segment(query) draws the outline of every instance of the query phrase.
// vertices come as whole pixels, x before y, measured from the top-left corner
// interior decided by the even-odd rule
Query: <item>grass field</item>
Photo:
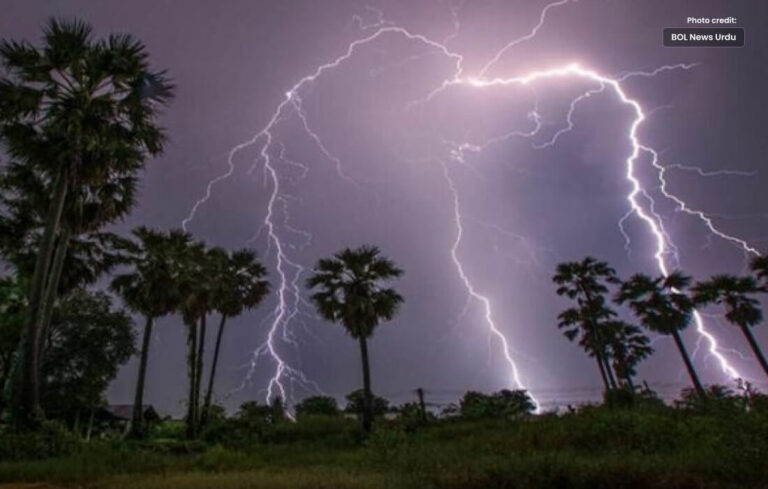
[[[354,423],[346,419],[310,420],[276,426],[266,440],[246,447],[224,443],[186,445],[180,441],[156,439],[141,445],[112,442],[90,442],[66,457],[34,461],[0,462],[0,487],[167,488],[189,489],[196,488],[435,488],[458,489],[522,488],[628,489],[633,488],[768,488],[768,417],[750,412],[703,413],[669,409],[632,410],[591,408],[567,416],[539,416],[526,421],[512,421],[501,419],[472,421],[450,420],[412,429],[395,423],[380,424],[369,440],[361,442]]]

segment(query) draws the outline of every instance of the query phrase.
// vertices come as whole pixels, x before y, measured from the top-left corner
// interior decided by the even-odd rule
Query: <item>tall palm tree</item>
[[[693,384],[699,396],[705,399],[705,391],[686,349],[680,334],[690,323],[694,312],[694,302],[683,291],[688,288],[692,279],[680,272],[675,272],[665,277],[652,278],[642,274],[636,274],[622,284],[615,300],[620,304],[627,303],[644,326],[651,331],[672,336],[678,349]]]
[[[576,307],[567,309],[558,316],[558,327],[564,330],[564,335],[572,341],[581,335],[580,344],[590,356],[595,358],[606,390],[618,387],[614,374],[609,363],[609,347],[611,331],[607,325],[617,314],[606,305],[605,294],[609,291],[608,286],[619,282],[615,272],[608,264],[587,256],[583,261],[562,263],[557,266],[553,282],[558,285],[557,294],[576,301]]]
[[[759,301],[751,296],[759,293],[763,290],[752,277],[739,277],[728,275],[715,275],[708,280],[696,284],[692,289],[694,296],[694,302],[698,305],[713,304],[724,305],[726,310],[725,318],[733,324],[739,326],[764,371],[768,376],[768,364],[750,328],[762,322],[762,313]]]
[[[57,238],[42,303],[41,349],[49,325],[57,296],[75,287],[95,282],[101,274],[105,273],[121,261],[112,248],[123,241],[114,234],[98,232],[100,228],[126,214],[133,206],[135,202],[137,179],[135,175],[112,172],[105,181],[74,187],[69,193],[61,219],[61,228]],[[4,194],[0,201],[6,208],[6,220],[14,223],[15,234],[8,238],[8,242],[18,245],[25,242],[31,245],[12,252],[10,258],[26,262],[20,273],[32,274],[33,260],[39,240],[39,234],[53,190],[41,169],[17,162],[10,162],[4,170],[0,182]],[[88,254],[87,260],[77,260],[76,255],[84,252]]]
[[[12,159],[40,169],[51,183],[52,195],[43,223],[43,230],[30,287],[28,317],[21,349],[22,359],[13,392],[14,421],[18,427],[33,427],[41,416],[39,405],[39,347],[44,317],[43,303],[46,289],[57,285],[50,278],[54,250],[60,237],[60,226],[68,198],[78,187],[104,181],[112,174],[135,174],[148,156],[159,154],[163,147],[163,131],[154,123],[158,110],[171,96],[171,88],[162,74],[149,70],[147,53],[142,45],[128,35],[115,35],[99,41],[93,41],[90,26],[81,21],[63,22],[51,19],[44,30],[44,47],[37,48],[25,42],[4,40],[0,44],[0,58],[4,66],[5,76],[0,82],[0,138]]]
[[[351,337],[358,340],[362,360],[364,396],[363,427],[366,432],[370,432],[373,419],[369,358],[367,342],[382,320],[391,320],[396,314],[403,299],[393,288],[385,287],[386,283],[401,276],[403,272],[388,258],[381,256],[380,250],[373,246],[362,246],[355,249],[345,249],[328,258],[319,260],[312,275],[307,281],[307,288],[318,290],[310,297],[321,316],[329,321],[341,324]]]
[[[208,419],[212,398],[215,378],[224,328],[228,318],[240,315],[244,309],[251,309],[257,307],[268,293],[270,284],[264,279],[267,273],[266,268],[258,261],[255,253],[250,250],[244,249],[233,252],[222,261],[216,268],[217,273],[208,279],[212,281],[215,290],[213,302],[215,309],[220,315],[220,320],[209,377],[208,385],[200,419],[200,424],[205,425]]]
[[[144,316],[145,320],[132,416],[131,435],[138,437],[145,436],[143,400],[151,337],[153,325],[156,319],[171,313],[177,308],[180,301],[177,280],[178,271],[174,270],[173,256],[169,244],[172,240],[182,238],[177,230],[167,234],[143,227],[139,227],[132,232],[137,241],[125,244],[125,251],[130,254],[129,264],[130,270],[115,277],[111,283],[111,289],[119,295],[130,310]]]
[[[206,322],[207,314],[213,310],[213,300],[214,286],[210,279],[215,273],[215,267],[219,264],[221,254],[227,255],[225,251],[219,248],[207,249],[203,243],[197,242],[192,242],[179,252],[179,258],[183,269],[183,273],[180,279],[180,293],[182,297],[179,308],[184,323],[187,329],[187,344],[188,352],[187,356],[189,385],[186,424],[186,434],[188,438],[194,438],[198,435],[200,413],[199,406],[206,328]]]

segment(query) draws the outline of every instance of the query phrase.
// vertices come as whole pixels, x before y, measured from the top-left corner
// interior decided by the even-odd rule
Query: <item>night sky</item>
[[[490,300],[493,321],[507,338],[522,381],[545,406],[592,399],[600,394],[600,379],[592,361],[556,329],[556,315],[568,305],[556,295],[550,278],[557,263],[590,255],[609,261],[623,277],[638,271],[656,274],[653,237],[637,215],[623,221],[629,245],[617,224],[629,210],[625,160],[633,149],[627,134],[635,114],[608,88],[581,101],[572,115],[573,129],[558,136],[556,144],[540,148],[566,127],[570,101],[600,85],[582,79],[563,77],[524,86],[447,88],[426,103],[413,105],[453,76],[456,61],[423,41],[392,32],[357,47],[350,57],[296,90],[302,112],[288,102],[268,135],[234,154],[232,176],[216,184],[187,227],[196,237],[227,248],[254,247],[269,268],[274,292],[278,292],[277,247],[264,223],[269,211],[286,258],[302,268],[346,246],[375,243],[407,272],[397,286],[406,300],[399,316],[376,331],[371,345],[373,390],[397,403],[413,399],[415,387],[425,387],[428,401],[441,404],[456,400],[465,389],[490,390],[515,387],[498,339],[489,334],[482,301],[470,299],[450,254],[457,238],[454,198],[444,172],[451,178],[459,200],[463,235],[456,252],[475,291]],[[547,1],[338,1],[0,0],[0,37],[38,41],[42,25],[49,16],[81,17],[93,24],[97,33],[129,32],[147,45],[154,67],[168,70],[178,87],[177,96],[161,119],[171,138],[164,156],[147,163],[139,206],[115,229],[123,233],[140,224],[160,228],[179,227],[212,179],[227,172],[229,151],[263,130],[296,82],[347,52],[351,42],[373,35],[381,20],[445,45],[463,57],[464,75],[473,77],[506,43],[530,33]],[[763,2],[580,0],[551,8],[536,36],[507,50],[486,76],[507,78],[575,63],[609,77],[683,63],[697,66],[622,81],[624,92],[641,104],[647,116],[638,133],[643,144],[656,149],[665,168],[666,190],[707,215],[721,232],[744,240],[761,252],[768,250],[767,138],[768,8]],[[282,378],[295,400],[318,390],[340,398],[360,385],[359,350],[341,327],[316,320],[304,293],[294,319],[278,324],[275,347],[296,373]],[[739,245],[712,235],[699,218],[676,210],[676,203],[660,194],[658,175],[646,154],[636,161],[637,174],[678,251],[682,269],[698,278],[744,270],[745,254]],[[266,355],[251,363],[274,321],[275,293],[258,309],[228,323],[217,385],[221,399],[230,409],[251,398],[262,400],[276,364]],[[165,413],[181,413],[186,386],[185,337],[179,317],[162,319],[153,339],[145,399]],[[662,28],[684,25],[687,16],[734,16],[747,33],[744,49],[662,48]],[[675,395],[688,381],[671,340],[654,341],[657,353],[641,367],[639,375],[665,396]],[[766,387],[741,333],[711,310],[704,318],[728,362],[743,375]],[[691,327],[684,336],[706,383],[728,383],[717,359],[707,354],[708,343]],[[130,403],[136,366],[133,361],[126,365],[108,392],[111,403]],[[481,145],[510,133],[518,133],[478,151],[459,151],[459,144]],[[755,328],[759,341],[768,344],[768,327]],[[269,168],[274,168],[280,186],[276,194]],[[289,282],[298,268],[286,266]]]

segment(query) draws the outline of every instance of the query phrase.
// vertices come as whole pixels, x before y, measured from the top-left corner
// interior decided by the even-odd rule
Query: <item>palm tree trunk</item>
[[[359,339],[363,372],[363,389],[364,393],[363,404],[363,418],[362,420],[363,428],[366,433],[370,433],[372,426],[373,419],[372,404],[372,397],[370,375],[369,356],[367,346],[367,339],[361,335]]]
[[[606,358],[601,336],[596,322],[593,318],[589,318],[589,326],[591,330],[591,335],[596,348],[595,353],[598,360],[601,373],[606,389],[606,391],[616,387],[612,372]],[[579,289],[583,294],[587,303],[591,303],[593,299],[591,294],[583,287],[579,285]]]
[[[617,389],[618,385],[612,369],[604,354],[602,356],[605,368],[611,388],[613,389]]]
[[[197,411],[194,400],[196,364],[197,340],[197,321],[193,320],[187,324],[188,337],[187,339],[188,353],[187,364],[188,362],[189,390],[186,423],[186,434],[187,438],[194,438],[196,434],[196,415]]]
[[[195,384],[194,399],[196,414],[196,424],[195,429],[196,433],[199,432],[200,425],[199,421],[201,417],[200,412],[200,397],[203,372],[205,339],[206,337],[206,314],[203,314],[200,319],[199,333],[198,338],[198,345],[197,360],[195,376]]]
[[[209,377],[209,381],[202,411],[200,425],[203,426],[207,423],[211,404],[214,382],[222,338],[227,316],[222,313],[218,331]]]
[[[705,400],[706,396],[706,392],[697,374],[678,331],[674,331],[672,334],[678,349],[682,357],[689,375],[700,398]]]
[[[38,341],[38,351],[43,353],[45,342],[44,340],[51,323],[53,311],[57,297],[58,289],[66,258],[71,232],[67,226],[62,226],[61,232],[54,253],[51,269],[45,290],[45,295],[43,301],[43,311],[41,331]],[[42,362],[42,354],[38,360]]]
[[[46,218],[42,239],[37,255],[29,295],[27,320],[20,350],[21,360],[18,364],[20,370],[16,377],[16,384],[12,394],[12,413],[14,424],[19,428],[31,428],[41,419],[42,415],[39,405],[39,376],[40,354],[39,347],[42,325],[42,302],[47,278],[55,245],[55,238],[59,227],[68,190],[68,175],[66,171],[61,171],[56,180],[54,196],[51,201]]]
[[[137,377],[136,389],[132,414],[131,429],[131,435],[139,438],[145,436],[144,423],[143,396],[144,392],[149,349],[153,324],[153,318],[147,315],[143,335],[139,367]]]
[[[606,391],[610,390],[610,387],[607,376],[605,371],[604,364],[599,354],[596,354],[595,357],[601,376],[604,386],[604,387]]]
[[[632,375],[629,375],[629,374],[625,376],[625,380],[627,383],[627,385],[632,393],[636,392],[636,389],[634,383],[632,379]]]
[[[740,325],[741,329],[747,340],[753,352],[758,360],[766,375],[768,375],[768,363],[759,346],[752,332],[748,326],[744,325]]]

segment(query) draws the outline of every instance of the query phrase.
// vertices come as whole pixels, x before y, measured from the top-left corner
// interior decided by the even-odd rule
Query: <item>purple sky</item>
[[[481,300],[470,300],[451,255],[457,232],[453,196],[443,174],[445,164],[461,204],[463,238],[456,252],[477,293],[489,298],[495,323],[508,339],[522,380],[542,402],[586,400],[599,394],[600,381],[592,361],[557,331],[555,317],[566,305],[555,296],[550,277],[557,262],[593,255],[609,261],[624,275],[638,271],[655,273],[652,235],[636,215],[627,219],[625,229],[632,241],[628,253],[617,222],[629,211],[625,161],[632,148],[627,135],[634,114],[609,89],[580,103],[573,115],[574,128],[550,147],[537,149],[565,127],[570,100],[599,85],[572,78],[538,82],[534,87],[451,87],[423,105],[408,107],[453,76],[454,60],[424,43],[392,32],[358,48],[351,57],[298,90],[307,122],[324,146],[308,135],[297,112],[287,105],[266,149],[281,184],[272,217],[287,258],[304,267],[345,246],[375,243],[407,271],[398,287],[407,300],[399,316],[376,332],[371,348],[374,390],[398,403],[411,399],[414,388],[423,386],[434,403],[450,402],[466,389],[488,390],[514,386],[499,342],[490,335]],[[119,231],[141,224],[163,228],[178,227],[211,179],[227,171],[228,151],[263,130],[294,83],[345,53],[351,41],[373,35],[377,9],[393,24],[442,43],[464,57],[465,75],[474,76],[507,43],[531,32],[546,1],[428,1],[362,2],[258,1],[48,1],[0,0],[0,37],[35,39],[48,16],[78,16],[91,22],[98,33],[128,31],[147,44],[155,67],[167,69],[178,85],[178,95],[162,119],[171,137],[165,156],[146,165],[141,202]],[[701,63],[694,68],[629,79],[621,85],[629,96],[641,103],[648,117],[638,133],[644,143],[660,152],[669,191],[710,216],[720,231],[746,240],[761,252],[768,249],[765,154],[768,98],[763,90],[768,69],[767,8],[761,2],[581,0],[553,8],[535,37],[505,52],[488,76],[511,77],[577,62],[608,77],[682,63]],[[188,229],[209,243],[233,248],[253,245],[265,261],[277,290],[276,249],[263,226],[274,185],[261,154],[265,138],[235,154],[233,177],[217,184]],[[360,385],[358,347],[336,326],[321,323],[302,305],[296,319],[278,330],[280,355],[326,393],[340,397]],[[637,172],[680,253],[681,266],[696,277],[743,270],[744,254],[736,245],[712,236],[698,218],[675,211],[675,203],[663,197],[648,157],[637,160]],[[225,336],[218,388],[231,408],[248,399],[260,399],[276,365],[267,357],[261,358],[241,390],[254,350],[265,341],[277,299],[274,295],[258,310],[231,321]],[[153,338],[147,399],[166,412],[180,412],[186,382],[183,327],[177,318],[165,318]],[[746,47],[739,49],[662,49],[662,28],[683,25],[687,16],[735,16],[746,30]],[[668,396],[687,385],[680,360],[671,342],[659,340],[656,355],[640,369],[641,376]],[[451,157],[452,143],[482,144],[505,133],[532,131],[534,109],[542,125],[532,138],[512,137],[477,153],[466,152],[463,164]],[[737,328],[705,316],[707,327],[725,348],[749,352]],[[109,391],[112,402],[130,402],[136,363],[130,362]],[[695,360],[706,382],[726,382],[718,361],[707,354],[704,341]],[[724,351],[725,358],[746,377],[763,380],[751,356]],[[742,173],[705,176],[679,165]],[[298,399],[309,392],[288,378],[284,382]],[[691,328],[685,339],[693,351],[701,337]],[[758,326],[758,337],[766,344],[768,334]]]

